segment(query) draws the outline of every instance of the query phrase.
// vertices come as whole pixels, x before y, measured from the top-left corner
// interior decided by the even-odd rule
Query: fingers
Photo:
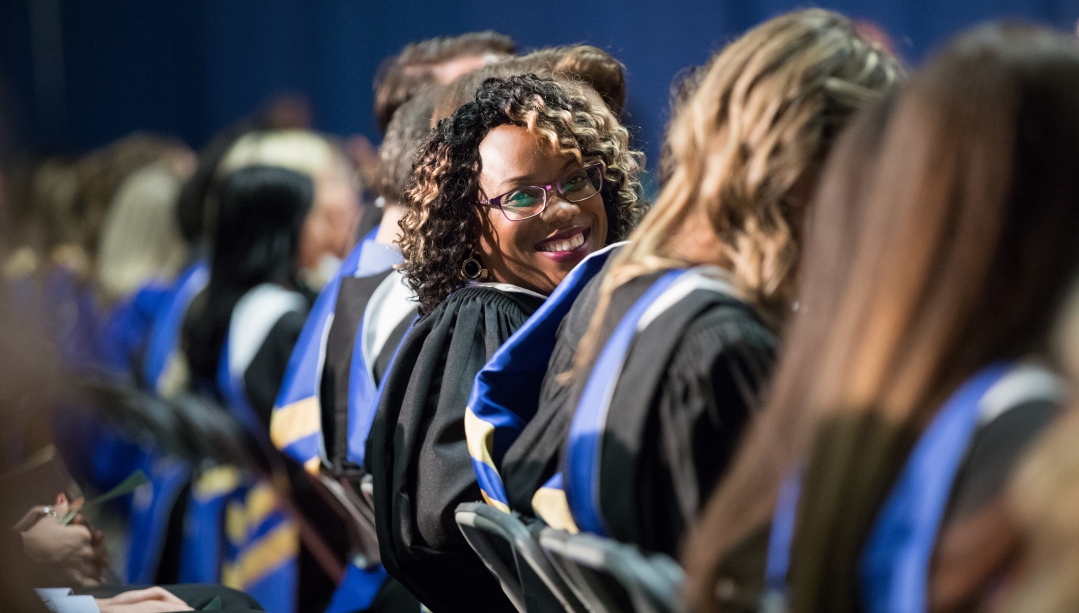
[[[70,506],[64,495],[60,494],[57,498],[57,500],[53,508],[59,518],[63,518],[69,511]]]
[[[131,605],[128,605],[129,608],[117,613],[172,613],[178,611],[191,611],[193,609],[185,603],[176,604],[159,601],[144,601],[144,602]]]
[[[31,527],[44,516],[45,507],[40,505],[33,507],[18,521],[14,527],[15,530],[24,531]]]
[[[80,556],[88,555],[85,553],[89,551],[89,557],[93,557],[93,541],[91,532],[86,526],[78,525],[68,525],[62,529],[69,531],[71,537],[77,544],[77,550]]]
[[[103,530],[95,530],[92,535],[92,544],[94,552],[94,562],[98,569],[99,576],[103,571],[109,567],[109,557],[107,548],[105,544]]]
[[[100,613],[169,613],[177,611],[189,611],[194,610],[184,602],[176,603],[155,600],[149,600],[130,603],[117,603],[115,598],[110,599],[95,599]]]
[[[140,590],[133,590],[116,595],[111,600],[118,604],[127,604],[149,600],[155,600],[177,604],[184,604],[184,602],[170,592],[159,586],[154,586]]]
[[[185,602],[174,594],[162,588],[154,586],[161,592],[161,601],[175,605],[180,605],[187,606]]]

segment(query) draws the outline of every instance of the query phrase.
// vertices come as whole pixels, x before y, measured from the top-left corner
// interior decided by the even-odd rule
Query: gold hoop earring
[[[482,281],[487,279],[488,273],[487,269],[483,268],[482,264],[476,257],[474,250],[469,256],[461,265],[459,271],[459,275],[461,279],[470,282]]]

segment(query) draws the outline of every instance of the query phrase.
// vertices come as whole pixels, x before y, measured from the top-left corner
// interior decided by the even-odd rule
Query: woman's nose
[[[556,222],[562,222],[569,221],[578,214],[580,210],[577,204],[569,202],[562,197],[556,194],[550,194],[548,203],[542,217],[545,221]]]

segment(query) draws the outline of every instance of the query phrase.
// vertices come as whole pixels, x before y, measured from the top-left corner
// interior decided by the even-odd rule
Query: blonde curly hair
[[[403,236],[400,243],[405,260],[404,269],[409,283],[418,296],[421,314],[430,312],[451,293],[466,284],[459,274],[461,264],[473,254],[470,245],[478,244],[480,228],[478,182],[481,169],[479,146],[491,129],[503,125],[517,125],[550,142],[561,154],[570,154],[583,163],[602,161],[607,169],[601,192],[608,221],[607,243],[620,241],[634,228],[646,209],[638,176],[643,163],[643,154],[630,149],[628,132],[593,90],[566,79],[528,74],[486,80],[476,92],[474,99],[440,122],[421,147],[414,161],[411,183],[405,195],[406,213],[401,222]]]

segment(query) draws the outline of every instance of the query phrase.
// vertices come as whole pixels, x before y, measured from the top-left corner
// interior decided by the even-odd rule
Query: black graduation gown
[[[385,568],[435,613],[462,611],[515,611],[498,582],[466,542],[453,517],[458,504],[482,500],[467,446],[464,427],[464,413],[475,375],[505,340],[543,303],[540,295],[479,285],[459,289],[433,311],[419,320],[405,339],[385,380],[383,394],[367,444],[366,469],[373,477],[375,513],[380,551]]]
[[[751,307],[728,294],[695,289],[634,337],[611,401],[599,461],[599,506],[612,538],[676,556],[681,537],[694,520],[715,485],[773,368],[777,341]],[[568,368],[573,352],[593,313],[596,299],[581,295],[560,330],[559,347],[567,350],[568,356],[556,348],[541,396],[540,412],[502,462],[510,504],[523,513],[533,494],[557,469],[564,453],[564,445],[585,381],[577,380],[560,390],[554,375]],[[666,270],[634,279],[614,292],[599,339],[603,344],[630,308]],[[594,280],[595,286],[584,291],[595,293],[600,281]]]
[[[338,476],[357,477],[362,473],[359,467],[348,461],[348,410],[350,378],[356,338],[365,312],[376,290],[395,271],[391,269],[365,277],[346,276],[341,279],[333,319],[327,334],[325,358],[320,386],[320,406],[322,418],[323,438],[332,473]],[[404,316],[383,345],[373,367],[376,385],[378,384],[414,316],[414,307],[413,314]]]
[[[600,284],[607,267],[596,275],[581,292],[559,327],[556,341],[541,388],[537,411],[505,454],[500,469],[509,504],[512,509],[527,517],[533,516],[532,498],[538,489],[559,470],[563,442],[569,430],[576,406],[571,397],[571,386],[558,383],[558,375],[571,370],[576,349],[587,330],[598,304]],[[614,260],[610,257],[607,264]]]

